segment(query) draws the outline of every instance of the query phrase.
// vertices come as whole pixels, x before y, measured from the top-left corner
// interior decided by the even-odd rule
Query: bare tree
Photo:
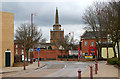
[[[105,2],[107,3],[101,2],[103,3],[99,2],[99,3],[97,2],[92,5],[92,6],[87,9],[83,17],[83,18],[85,22],[86,23],[90,26],[86,27],[88,30],[88,28],[93,31],[95,37],[96,37],[96,42],[98,43],[97,47],[98,45],[98,54],[99,56],[97,57],[101,57],[101,54],[102,42],[104,32],[102,31],[106,31],[106,38],[108,34],[109,34],[112,41],[113,48],[114,52],[114,57],[116,57],[115,46],[117,42],[118,50],[119,57],[120,59],[119,49],[119,45],[118,43],[120,39],[120,1],[118,2]],[[100,32],[101,44],[99,44],[97,35],[94,33],[96,32]]]
[[[98,58],[101,58],[101,52],[103,41],[103,32],[104,34],[103,30],[104,32],[103,20],[101,19],[102,17],[102,15],[99,15],[100,10],[105,6],[102,4],[106,4],[104,3],[100,3],[97,2],[93,3],[93,5],[89,7],[88,6],[88,10],[87,8],[83,16],[83,18],[85,23],[89,25],[86,27],[84,27],[88,29],[86,30],[92,30],[93,32],[93,36],[94,34],[97,43],[98,53]],[[99,37],[101,39],[101,43],[99,43]],[[96,32],[99,32],[100,35],[96,35],[99,34]]]
[[[17,28],[16,32],[15,37],[18,42],[24,45],[24,40],[25,38],[25,43],[26,47],[25,45],[27,56],[27,62],[28,60],[28,53],[29,49],[33,46],[33,48],[35,44],[39,42],[39,41],[42,37],[41,28],[39,31],[35,26],[34,24],[33,27],[33,33],[32,35],[31,29],[31,25],[27,24],[22,24]],[[31,41],[31,39],[32,39],[32,40]]]

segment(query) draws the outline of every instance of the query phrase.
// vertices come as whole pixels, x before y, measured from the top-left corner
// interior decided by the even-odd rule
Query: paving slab
[[[24,67],[5,67],[1,69],[0,70],[0,74],[5,73],[14,72],[19,71],[23,71]],[[39,63],[35,62],[34,63],[27,66],[26,65],[26,70],[33,69],[35,69],[40,68],[45,66],[47,64],[42,63],[41,62],[39,67],[38,68],[38,64]]]
[[[118,68],[113,65],[107,65],[105,61],[104,63],[98,63],[98,72],[99,73],[95,74],[95,65],[93,68],[93,77],[118,77]],[[90,77],[90,68],[89,65],[86,69],[86,70],[82,75],[82,77]]]

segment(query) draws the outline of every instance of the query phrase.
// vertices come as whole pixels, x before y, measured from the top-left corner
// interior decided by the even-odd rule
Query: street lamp
[[[109,56],[108,53],[108,28],[106,28],[106,32],[107,30],[106,34],[107,32],[106,37],[107,50],[107,65],[108,63]],[[104,7],[101,11],[107,15],[108,13],[105,9],[104,11]],[[100,10],[98,14],[99,15],[101,15]],[[108,6],[105,6],[106,9]]]
[[[39,54],[40,48],[35,49],[38,51],[38,68],[39,66]]]
[[[25,53],[26,55],[25,48],[25,38],[24,40],[24,70],[26,70],[25,65]]]

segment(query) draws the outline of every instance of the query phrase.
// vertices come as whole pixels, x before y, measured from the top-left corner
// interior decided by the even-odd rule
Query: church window
[[[61,27],[58,28],[61,29]]]
[[[62,35],[61,31],[60,34],[60,40],[62,36]]]
[[[53,33],[53,38],[55,38],[55,33]]]
[[[56,29],[56,27],[53,27],[53,29]]]

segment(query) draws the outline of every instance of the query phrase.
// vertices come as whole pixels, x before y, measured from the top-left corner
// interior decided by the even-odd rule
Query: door
[[[10,58],[11,60],[10,56],[10,52],[5,52],[5,65],[6,67],[10,67]]]

